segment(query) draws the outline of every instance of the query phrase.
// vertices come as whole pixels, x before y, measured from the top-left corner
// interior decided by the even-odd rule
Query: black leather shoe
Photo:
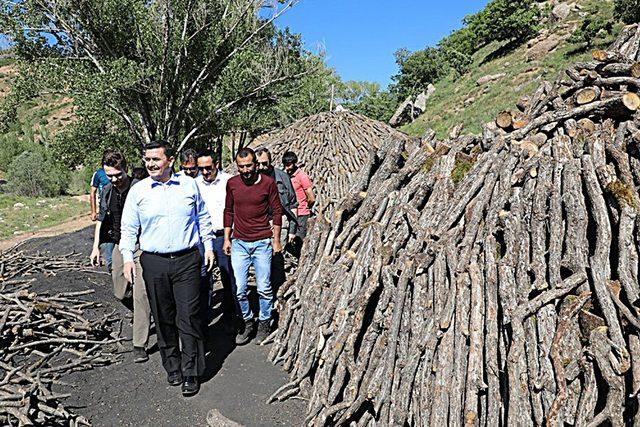
[[[183,381],[183,379],[181,371],[174,371],[169,373],[167,379],[168,383],[172,386],[176,386],[180,385]]]
[[[236,337],[236,345],[244,345],[248,343],[253,337],[255,333],[256,325],[254,320],[245,321],[238,332],[238,334]]]
[[[198,393],[199,389],[199,382],[197,376],[185,376],[182,385],[182,394],[187,397],[192,396]]]
[[[256,344],[260,345],[271,334],[271,329],[270,325],[271,321],[270,319],[267,320],[259,321],[256,338]]]
[[[148,361],[149,357],[146,351],[143,347],[135,347],[133,348],[134,358],[134,362],[137,363],[143,363],[147,361]]]

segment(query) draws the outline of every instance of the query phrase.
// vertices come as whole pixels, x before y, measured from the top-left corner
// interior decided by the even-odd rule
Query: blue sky
[[[393,54],[397,49],[405,47],[412,51],[418,50],[430,45],[434,45],[443,37],[462,26],[462,19],[467,15],[477,12],[485,7],[488,0],[448,0],[444,1],[430,0],[301,0],[299,4],[289,11],[278,20],[278,25],[282,27],[287,26],[297,33],[301,33],[308,49],[317,52],[320,45],[326,53],[328,65],[336,70],[343,80],[366,80],[379,82],[384,88],[391,81],[391,77],[398,71]]]

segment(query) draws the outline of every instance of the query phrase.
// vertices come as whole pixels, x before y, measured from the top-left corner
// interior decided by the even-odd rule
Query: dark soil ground
[[[66,408],[84,416],[96,426],[198,426],[205,425],[208,411],[215,408],[224,416],[246,426],[268,426],[299,425],[304,418],[305,401],[296,400],[275,404],[265,403],[270,394],[287,381],[286,374],[266,360],[269,347],[258,346],[253,343],[237,348],[215,322],[208,329],[207,371],[199,394],[190,398],[181,397],[180,387],[169,387],[155,342],[155,335],[151,339],[152,348],[149,362],[142,364],[133,364],[130,341],[120,346],[122,363],[88,371],[72,373],[60,379],[71,385],[62,387],[60,391],[71,393],[72,397],[62,401]],[[55,292],[95,289],[95,293],[83,298],[94,299],[103,305],[99,310],[105,313],[116,309],[124,317],[122,336],[131,337],[131,331],[127,311],[112,295],[110,278],[106,273],[98,274],[69,272],[41,279],[34,287],[36,291],[45,289]],[[25,249],[50,252],[59,255],[74,251],[89,257],[92,241],[92,228],[56,237],[33,240],[24,245]]]

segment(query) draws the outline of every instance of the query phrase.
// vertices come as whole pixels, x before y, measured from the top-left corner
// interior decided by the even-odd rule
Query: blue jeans
[[[249,269],[252,264],[254,267],[258,292],[260,312],[258,317],[260,321],[270,320],[273,301],[273,294],[270,281],[272,250],[271,239],[269,238],[252,242],[248,242],[237,239],[232,240],[231,260],[237,287],[237,298],[244,321],[251,320],[254,316],[251,310],[247,296],[248,279]]]
[[[105,263],[109,272],[111,272],[112,266],[112,254],[116,243],[107,242],[106,243],[102,243],[99,245],[100,253],[101,251],[101,256]]]

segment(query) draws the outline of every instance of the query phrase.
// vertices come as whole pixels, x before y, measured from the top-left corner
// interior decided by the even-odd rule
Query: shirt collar
[[[218,170],[218,172],[216,176],[216,179],[210,182],[206,181],[201,175],[198,177],[203,184],[208,185],[212,185],[217,184],[221,181],[221,177],[222,171]]]
[[[154,188],[158,186],[165,185],[169,186],[170,185],[180,185],[179,176],[178,174],[174,173],[172,173],[172,174],[167,182],[163,184],[163,183],[158,181],[152,180],[151,187],[152,188]]]

